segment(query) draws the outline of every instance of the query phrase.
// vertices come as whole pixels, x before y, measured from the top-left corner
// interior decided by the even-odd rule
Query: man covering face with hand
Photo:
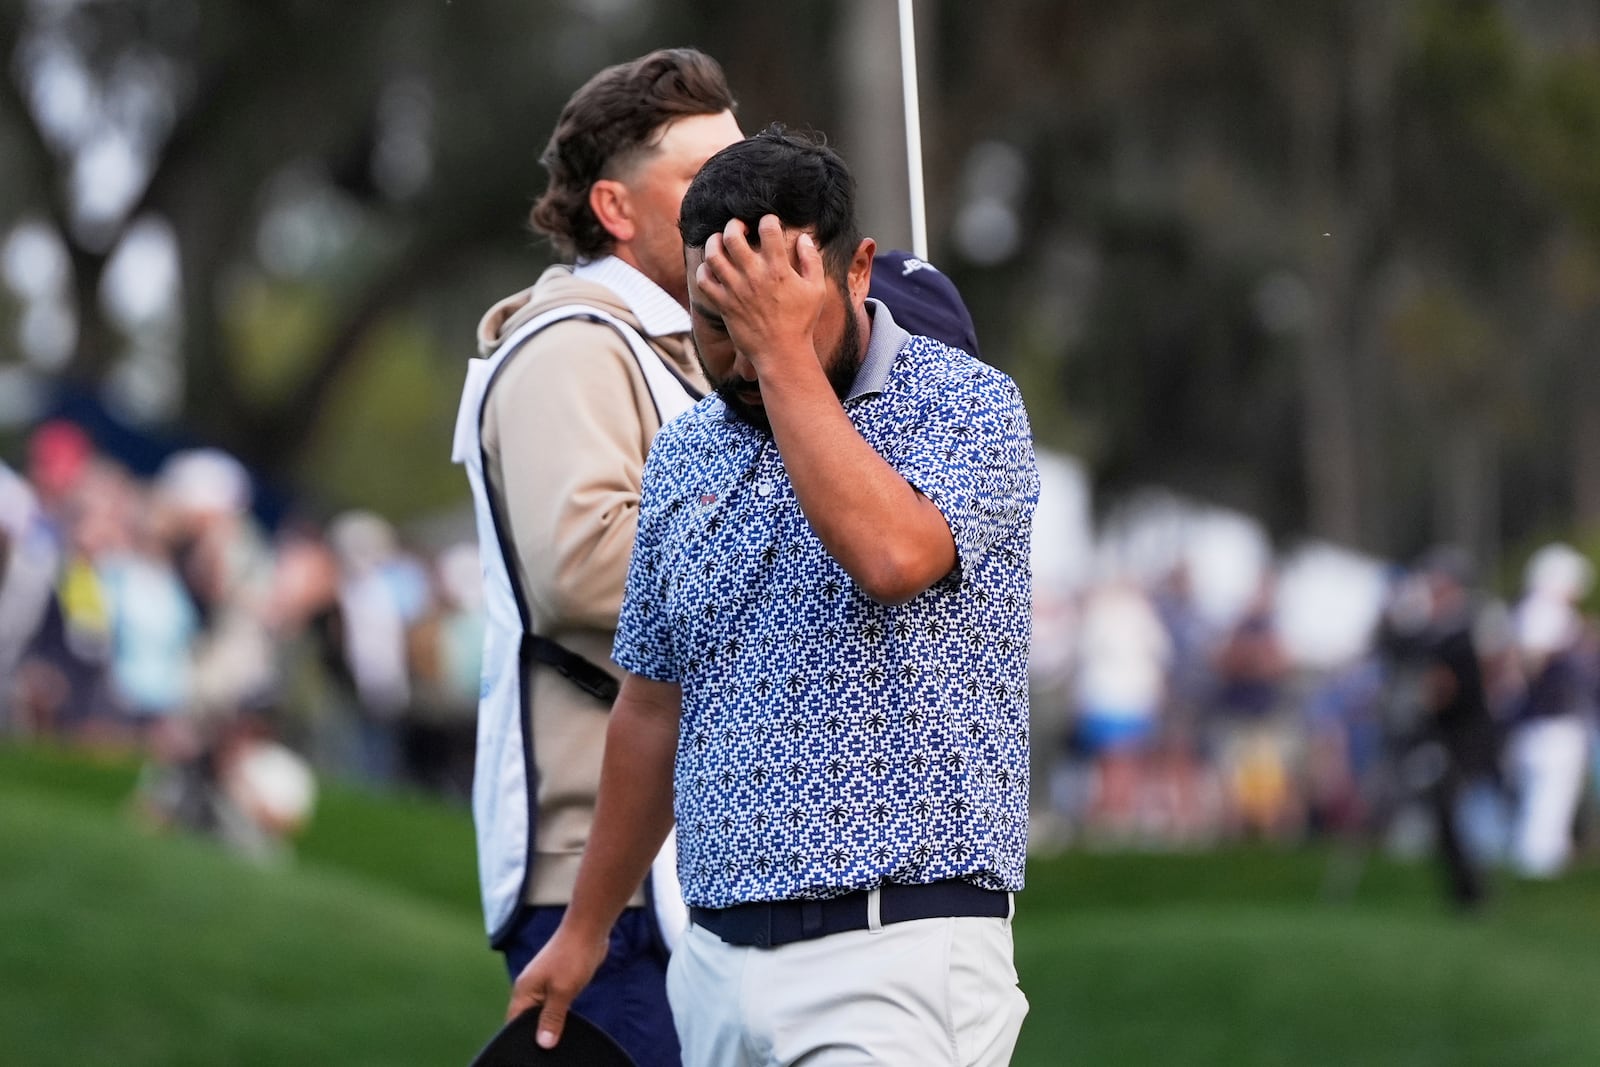
[[[715,394],[663,429],[647,461],[639,527],[613,657],[627,672],[610,724],[595,828],[564,923],[516,984],[512,1010],[539,1006],[543,1042],[557,1040],[567,1007],[604,955],[605,932],[669,828],[668,801],[678,821],[678,868],[693,922],[669,968],[668,989],[687,1063],[840,1063],[1005,1064],[1027,1008],[1013,969],[1010,919],[1023,874],[1027,823],[1029,540],[1039,485],[1027,417],[1014,383],[967,353],[904,331],[868,293],[875,245],[856,231],[852,179],[829,148],[774,128],[713,155],[689,188],[681,213],[695,351]]]

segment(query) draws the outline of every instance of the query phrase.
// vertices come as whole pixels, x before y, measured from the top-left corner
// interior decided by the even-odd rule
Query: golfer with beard
[[[676,813],[679,871],[693,922],[669,967],[668,992],[686,1063],[701,1065],[829,1063],[1006,1064],[1027,1008],[1012,962],[1011,918],[1024,875],[1028,779],[1029,538],[1038,482],[1028,421],[1015,384],[969,354],[903,330],[868,292],[875,244],[857,233],[852,178],[831,149],[775,127],[715,154],[695,178],[681,206],[695,349],[716,394],[661,430],[646,461],[639,527],[613,657],[627,672],[609,724],[596,820],[571,904],[555,936],[517,980],[510,1012],[539,1008],[541,1045],[556,1044],[570,1004],[605,957],[607,931],[649,866]]]

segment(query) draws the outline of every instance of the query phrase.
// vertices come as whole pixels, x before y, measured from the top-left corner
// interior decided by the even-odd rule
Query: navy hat
[[[976,356],[980,355],[973,320],[954,284],[931,264],[904,251],[892,250],[877,255],[874,260],[869,295],[886,305],[897,324],[911,333],[928,336]]]

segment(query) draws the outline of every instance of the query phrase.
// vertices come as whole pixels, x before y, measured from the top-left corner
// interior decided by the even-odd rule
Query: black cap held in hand
[[[634,1062],[616,1042],[592,1023],[575,1012],[569,1012],[560,1041],[554,1049],[547,1050],[537,1046],[536,1037],[539,1009],[535,1006],[504,1025],[471,1063],[469,1067],[607,1067],[634,1067]]]

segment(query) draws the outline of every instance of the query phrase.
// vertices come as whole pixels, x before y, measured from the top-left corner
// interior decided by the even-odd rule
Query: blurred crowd
[[[1387,577],[1383,602],[1358,653],[1310,667],[1284,641],[1279,585],[1270,571],[1244,606],[1223,621],[1201,609],[1183,565],[1147,582],[1124,577],[1089,583],[1054,620],[1037,626],[1034,756],[1036,843],[1185,848],[1243,839],[1296,840],[1320,836],[1436,852],[1453,899],[1468,907],[1482,898],[1486,870],[1502,865],[1530,878],[1558,875],[1595,828],[1600,637],[1581,607],[1595,577],[1585,556],[1554,543],[1529,560],[1520,596],[1508,604],[1486,594],[1463,554],[1442,548]],[[150,479],[129,474],[74,425],[56,421],[34,432],[21,470],[0,464],[0,733],[140,753],[146,764],[138,803],[151,819],[214,832],[247,850],[269,856],[309,818],[319,779],[338,778],[384,787],[417,788],[464,800],[470,795],[483,617],[476,545],[466,540],[426,554],[408,546],[384,518],[355,510],[320,523],[290,517],[269,534],[254,516],[251,476],[237,460],[211,448],[175,452]]]
[[[369,512],[348,512],[321,523],[290,518],[270,537],[252,511],[253,479],[237,459],[213,449],[172,453],[152,478],[141,479],[108,458],[77,425],[55,421],[33,433],[21,471],[0,464],[0,733],[140,753],[146,761],[139,806],[156,820],[216,832],[246,851],[270,856],[310,816],[319,777],[345,778],[383,786],[415,786],[465,799],[470,786],[482,624],[477,549],[470,541],[425,557],[404,547],[391,524]]]
[[[1170,848],[1245,839],[1297,840],[1321,836],[1437,854],[1451,899],[1466,908],[1482,901],[1487,870],[1501,866],[1533,879],[1558,875],[1594,831],[1597,775],[1594,738],[1600,722],[1600,647],[1595,622],[1581,610],[1594,578],[1589,560],[1567,545],[1551,543],[1530,558],[1519,598],[1509,604],[1484,593],[1465,554],[1445,547],[1387,575],[1381,604],[1357,653],[1314,668],[1295,661],[1280,631],[1282,605],[1271,569],[1242,611],[1220,626],[1200,612],[1182,565],[1152,583],[1121,579],[1092,584],[1073,604],[1072,649],[1058,683],[1044,688],[1035,706],[1040,844],[1082,842]]]

